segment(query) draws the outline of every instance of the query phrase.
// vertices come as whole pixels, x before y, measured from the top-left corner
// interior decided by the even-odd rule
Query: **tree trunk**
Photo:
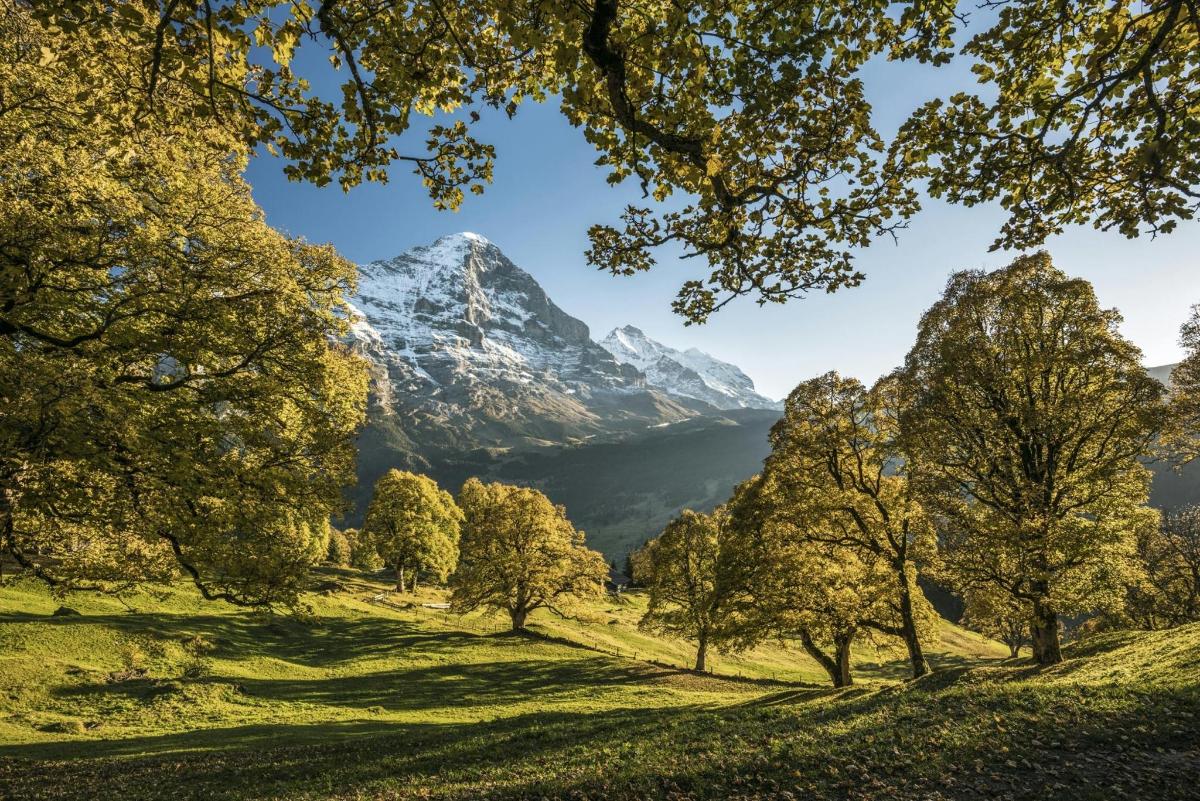
[[[528,614],[528,610],[524,607],[510,608],[510,615],[512,623],[512,631],[517,632],[524,631]]]
[[[405,583],[405,570],[402,564],[397,564],[395,568],[396,586],[395,591],[403,594],[406,588]]]
[[[1020,643],[1015,643],[1011,642],[1008,643],[1010,651],[1010,658],[1015,659],[1019,657]]]
[[[707,639],[707,633],[702,633],[699,638],[697,650],[694,671],[701,672],[705,671],[706,653],[708,644]]]
[[[412,592],[416,593],[418,589],[418,572],[415,568],[412,573],[411,588]]]
[[[1061,652],[1058,627],[1058,616],[1053,607],[1043,600],[1034,601],[1034,615],[1031,623],[1032,645],[1034,660],[1040,665],[1049,665],[1061,663],[1063,659]]]
[[[900,584],[900,608],[903,636],[910,660],[913,678],[918,678],[929,673],[930,668],[923,651],[917,632],[912,599],[912,588],[902,564],[898,572]]]
[[[852,685],[853,681],[850,669],[850,661],[852,636],[847,636],[835,640],[837,675],[834,679],[834,687],[847,687]]]
[[[849,666],[851,635],[835,641],[835,657],[831,658],[815,643],[807,630],[801,629],[800,634],[801,642],[807,653],[825,669],[830,677],[834,687],[843,687],[850,686],[853,682]]]

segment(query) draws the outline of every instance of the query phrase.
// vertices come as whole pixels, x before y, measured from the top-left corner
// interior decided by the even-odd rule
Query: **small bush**
[[[187,657],[182,664],[182,678],[194,680],[204,678],[212,674],[213,662],[207,655],[216,648],[214,643],[200,634],[196,634],[184,639],[182,645]]]
[[[120,658],[125,673],[130,675],[139,674],[144,674],[147,670],[147,657],[145,652],[139,644],[135,642],[128,642],[120,648]]]
[[[197,680],[207,677],[212,674],[213,666],[212,660],[202,655],[196,654],[190,656],[183,664],[182,677],[191,680]]]

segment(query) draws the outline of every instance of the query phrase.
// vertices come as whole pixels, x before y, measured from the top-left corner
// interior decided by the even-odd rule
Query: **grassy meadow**
[[[902,654],[858,647],[855,688],[834,692],[803,652],[775,645],[737,656],[717,655],[712,676],[679,669],[690,653],[686,644],[653,638],[635,629],[644,599],[634,593],[594,602],[577,623],[539,612],[531,635],[512,635],[497,618],[465,617],[407,604],[440,602],[439,590],[422,591],[415,599],[384,594],[388,587],[358,573],[330,571],[321,579],[340,582],[340,588],[310,595],[311,619],[272,616],[204,602],[185,586],[118,599],[80,596],[67,599],[82,615],[52,617],[60,602],[32,583],[14,582],[0,589],[0,798],[32,799],[769,798],[890,798],[901,792],[923,798],[1043,797],[1036,788],[1054,788],[1056,798],[1192,798],[1200,782],[1200,626],[1159,633],[1097,637],[1073,646],[1066,664],[1042,670],[1004,660],[1004,647],[946,623],[931,660],[940,670],[923,681],[904,683]]]

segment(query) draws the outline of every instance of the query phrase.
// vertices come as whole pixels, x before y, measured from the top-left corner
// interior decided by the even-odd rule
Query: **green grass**
[[[901,683],[902,655],[859,649],[859,686],[839,692],[806,682],[821,676],[801,653],[775,646],[717,659],[716,671],[743,677],[700,676],[661,665],[688,657],[687,645],[647,637],[634,627],[643,599],[634,595],[593,604],[582,625],[538,615],[533,638],[492,631],[501,621],[382,606],[370,599],[384,587],[347,572],[345,591],[311,598],[316,616],[307,623],[204,603],[181,586],[159,597],[101,598],[71,598],[81,617],[47,617],[60,603],[27,582],[0,587],[0,799],[88,799],[713,798],[1196,798],[1200,782],[1200,625],[1164,633],[1112,635],[1073,645],[1067,663],[1045,670],[993,658],[1005,649],[947,624],[933,661],[942,669],[919,682]],[[562,640],[640,656],[637,660],[609,655]],[[209,648],[202,664],[192,655],[198,641]]]

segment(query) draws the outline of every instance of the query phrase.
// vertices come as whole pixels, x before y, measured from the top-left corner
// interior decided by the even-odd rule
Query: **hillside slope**
[[[1200,625],[1160,633],[1112,635],[1072,645],[1066,663],[1051,669],[967,658],[916,683],[875,680],[843,692],[805,683],[700,676],[544,639],[486,633],[486,624],[372,605],[373,584],[345,575],[345,589],[313,599],[318,617],[308,623],[257,616],[195,601],[187,593],[131,598],[136,614],[107,599],[81,602],[82,617],[47,618],[56,602],[24,584],[0,589],[0,673],[5,694],[0,730],[0,797],[27,799],[538,799],[725,799],[730,798],[919,799],[1194,799],[1200,783]],[[595,639],[601,627],[628,630],[625,622],[600,619],[575,628],[576,636]],[[198,636],[212,647],[205,666],[186,655]],[[571,625],[558,624],[557,636],[571,635]]]

